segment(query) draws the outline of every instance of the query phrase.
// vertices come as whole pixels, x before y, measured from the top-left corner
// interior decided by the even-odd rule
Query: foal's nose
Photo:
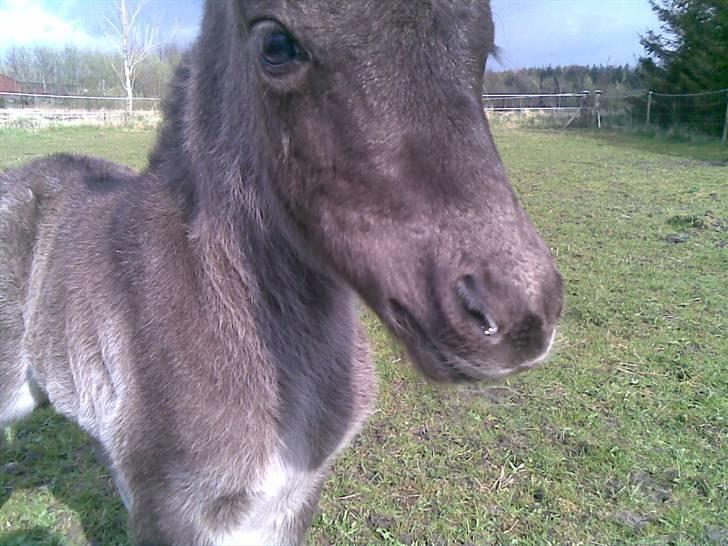
[[[456,281],[455,293],[464,319],[461,323],[466,336],[471,339],[478,334],[481,338],[480,343],[484,345],[498,345],[505,349],[512,355],[513,364],[517,365],[540,356],[548,349],[553,332],[553,325],[548,326],[545,311],[541,311],[526,303],[524,296],[502,286],[496,291],[495,287],[489,287],[486,282],[468,273]]]

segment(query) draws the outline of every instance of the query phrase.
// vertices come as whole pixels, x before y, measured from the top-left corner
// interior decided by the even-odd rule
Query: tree
[[[638,62],[650,88],[671,93],[687,93],[728,88],[728,0],[650,0],[652,8],[661,22],[661,32],[648,31],[640,40],[647,54]]]
[[[656,92],[650,101],[639,99],[636,105],[637,110],[649,110],[651,124],[671,130],[679,126],[702,133],[718,135],[725,132],[726,104],[728,93],[719,91],[728,88],[728,0],[650,0],[652,8],[661,22],[660,32],[649,31],[640,38],[646,53],[639,61],[639,69],[649,89]]]
[[[132,113],[134,90],[138,67],[150,53],[164,45],[165,41],[158,38],[157,31],[150,25],[143,23],[140,16],[146,2],[129,0],[113,0],[113,14],[102,16],[107,28],[107,35],[116,43],[120,58],[121,67],[111,64],[121,82],[126,98],[126,108],[128,113]]]
[[[35,81],[41,84],[43,93],[54,93],[58,91],[54,84],[57,82],[57,68],[58,54],[52,49],[48,47],[39,47],[32,49],[32,59],[36,72]],[[53,86],[49,89],[49,85]]]
[[[2,70],[6,72],[17,81],[25,81],[33,79],[29,77],[29,70],[32,63],[30,49],[23,47],[12,46],[6,51]]]

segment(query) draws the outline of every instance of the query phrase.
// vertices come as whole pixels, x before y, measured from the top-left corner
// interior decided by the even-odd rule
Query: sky
[[[659,22],[650,8],[648,0],[491,0],[496,28],[496,41],[501,50],[501,62],[489,61],[489,69],[496,70],[552,65],[589,64],[633,64],[643,51],[639,43],[639,35],[649,30],[659,30]],[[0,51],[14,45],[44,44],[56,47],[71,44],[81,47],[108,49],[108,41],[99,23],[99,15],[105,0],[0,0]],[[174,31],[174,40],[183,44],[191,42],[197,33],[202,10],[202,0],[153,0],[147,4],[146,12],[166,32]]]
[[[502,68],[520,68],[537,66],[581,64],[633,64],[644,52],[639,42],[639,36],[649,30],[659,30],[659,21],[651,9],[648,0],[491,0],[496,28],[496,42],[502,52]],[[498,64],[494,63],[488,67],[497,70]]]

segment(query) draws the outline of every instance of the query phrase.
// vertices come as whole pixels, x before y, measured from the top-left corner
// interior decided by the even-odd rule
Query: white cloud
[[[77,22],[65,20],[42,5],[39,0],[0,0],[0,48],[6,48],[13,45],[20,46],[39,44],[58,47],[68,44],[84,47],[98,47],[102,46],[98,38],[90,35],[79,26]]]

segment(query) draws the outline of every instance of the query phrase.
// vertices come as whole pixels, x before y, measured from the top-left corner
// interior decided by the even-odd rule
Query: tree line
[[[11,47],[0,58],[0,73],[50,93],[119,96],[123,95],[122,82],[112,66],[120,66],[121,60],[120,55],[80,49],[68,45],[60,50],[42,46],[28,47]],[[553,93],[600,89],[605,92],[626,93],[644,88],[644,80],[639,70],[628,65],[618,66],[565,66],[533,68],[495,72],[488,70],[485,77],[484,92],[489,93]],[[183,49],[175,44],[166,44],[149,55],[139,66],[134,89],[135,95],[141,97],[159,97],[163,95],[175,68],[182,57]]]
[[[569,93],[599,89],[606,93],[623,95],[643,90],[644,82],[641,72],[636,68],[626,64],[619,66],[605,65],[581,66],[552,66],[502,71],[486,71],[484,82],[484,90],[485,94],[510,93],[518,94],[523,93],[536,94],[559,93]]]
[[[6,75],[23,84],[24,91],[55,94],[102,96],[124,96],[123,83],[114,68],[122,64],[121,54],[81,49],[72,46],[56,49],[44,46],[23,46],[8,48],[0,58],[0,74]],[[138,67],[134,89],[135,97],[158,97],[163,96],[175,68],[179,63],[184,50],[173,42],[160,47],[146,57]]]

